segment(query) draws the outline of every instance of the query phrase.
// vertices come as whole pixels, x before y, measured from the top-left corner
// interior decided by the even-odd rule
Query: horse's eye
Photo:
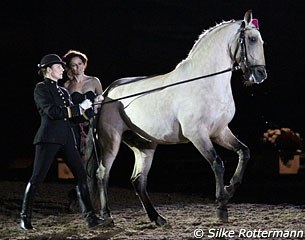
[[[255,43],[257,40],[257,38],[252,36],[250,38],[249,36],[249,41],[253,43]]]

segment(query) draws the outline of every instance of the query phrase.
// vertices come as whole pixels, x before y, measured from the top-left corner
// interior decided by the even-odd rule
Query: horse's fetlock
[[[218,206],[217,209],[223,211],[227,211],[227,207],[225,206]]]
[[[230,184],[229,186],[225,186],[224,191],[225,189],[225,193],[227,197],[227,199],[228,199],[232,198],[235,192],[235,188],[236,190],[235,186],[234,186]]]
[[[218,203],[222,203],[226,201],[227,199],[227,197],[225,193],[220,193],[222,194],[216,194],[216,202]]]
[[[106,168],[101,164],[96,171],[96,176],[98,179],[102,179],[105,178],[105,174],[107,174],[105,172]]]
[[[143,174],[140,173],[136,174],[137,175],[131,177],[131,179],[130,179],[133,185],[136,186],[141,185],[145,182],[145,178],[144,178]]]
[[[228,196],[222,195],[223,196],[216,197],[216,203],[220,204],[219,205],[218,209],[219,208],[226,208],[226,204],[227,205],[229,199]]]
[[[248,148],[244,148],[240,150],[239,149],[238,153],[240,157],[240,159],[244,160],[246,163],[250,158],[250,149]]]
[[[109,211],[101,210],[100,213],[101,217],[103,217],[105,219],[112,219],[112,217]]]

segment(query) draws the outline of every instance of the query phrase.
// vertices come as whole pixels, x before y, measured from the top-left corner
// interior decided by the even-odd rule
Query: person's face
[[[63,66],[60,64],[54,64],[50,67],[48,67],[49,69],[49,75],[50,79],[54,80],[58,81],[56,80],[62,79],[64,70]]]
[[[75,57],[71,59],[70,63],[71,73],[74,75],[80,75],[84,73],[86,65],[85,67],[85,65],[81,58],[77,57]]]

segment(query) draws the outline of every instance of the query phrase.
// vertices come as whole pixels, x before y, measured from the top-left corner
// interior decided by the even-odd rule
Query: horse
[[[98,181],[101,209],[101,216],[105,219],[113,220],[108,199],[108,187],[110,171],[120,148],[121,142],[125,143],[134,153],[135,161],[131,179],[132,184],[150,220],[158,226],[167,225],[167,220],[155,209],[147,191],[147,176],[151,167],[157,144],[179,144],[191,142],[208,162],[215,176],[215,194],[217,203],[216,216],[221,222],[228,222],[227,203],[234,194],[237,187],[241,183],[250,154],[249,148],[233,135],[228,126],[235,113],[235,106],[231,86],[231,78],[233,70],[240,69],[243,73],[244,81],[250,84],[258,84],[263,82],[267,77],[264,54],[263,41],[258,28],[258,20],[252,17],[252,11],[250,10],[245,13],[243,20],[236,20],[224,21],[207,30],[203,31],[185,59],[180,62],[172,71],[165,74],[148,77],[136,77],[124,78],[114,81],[104,92],[104,101],[101,108],[97,125],[98,142],[100,146],[100,163],[96,173]],[[224,186],[224,164],[214,147],[213,143],[237,153],[239,157],[237,166],[228,186]]]

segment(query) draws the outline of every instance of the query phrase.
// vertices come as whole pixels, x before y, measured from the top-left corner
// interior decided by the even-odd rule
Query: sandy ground
[[[208,199],[198,196],[175,193],[151,193],[151,198],[157,209],[168,220],[168,225],[163,227],[157,227],[154,223],[150,222],[137,197],[132,190],[125,188],[110,188],[109,194],[115,226],[90,230],[86,228],[80,214],[70,211],[67,194],[73,185],[65,183],[44,183],[38,193],[34,203],[33,224],[36,230],[26,231],[19,230],[19,214],[23,193],[26,182],[1,181],[0,206],[0,239],[107,239],[233,239],[261,239],[258,234],[259,230],[264,230],[273,235],[274,230],[285,231],[287,235],[263,238],[264,239],[305,239],[305,205],[279,204],[274,205],[249,203],[230,203],[229,208],[229,223],[219,223],[215,216],[215,204],[212,199]],[[303,238],[291,237],[293,230],[300,231],[299,234],[303,233]]]

